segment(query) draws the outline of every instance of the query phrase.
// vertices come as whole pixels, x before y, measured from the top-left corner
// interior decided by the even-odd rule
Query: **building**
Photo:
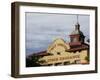
[[[68,36],[70,37],[70,41],[69,43],[65,42],[62,38],[61,40],[60,38],[55,40],[47,49],[48,50],[43,51],[39,53],[36,53],[37,56],[41,56],[39,60],[41,65],[44,66],[52,66],[63,65],[78,64],[89,64],[89,45],[85,43],[85,37],[82,31],[80,31],[80,25],[77,21],[77,24],[75,26],[74,32],[73,30],[72,33]]]

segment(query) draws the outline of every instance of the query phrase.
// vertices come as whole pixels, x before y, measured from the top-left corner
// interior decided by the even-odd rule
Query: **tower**
[[[70,45],[73,46],[77,46],[83,44],[81,43],[85,43],[84,42],[85,37],[82,31],[80,31],[80,25],[78,21],[78,14],[77,16],[77,23],[75,24],[75,28],[73,32],[69,35],[70,37]]]

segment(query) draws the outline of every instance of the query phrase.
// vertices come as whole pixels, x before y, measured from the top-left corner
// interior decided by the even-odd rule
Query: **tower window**
[[[73,38],[71,38],[71,42],[73,42]]]
[[[74,38],[73,42],[77,42],[77,38]]]
[[[58,52],[56,53],[59,55],[62,53]]]

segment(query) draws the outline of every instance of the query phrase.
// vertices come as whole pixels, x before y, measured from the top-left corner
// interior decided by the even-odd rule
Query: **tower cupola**
[[[84,43],[84,41],[85,37],[83,33],[80,29],[80,25],[78,19],[78,14],[77,16],[77,23],[75,24],[75,28],[73,32],[72,30],[72,33],[70,35],[70,43],[73,44],[77,45],[78,44]]]

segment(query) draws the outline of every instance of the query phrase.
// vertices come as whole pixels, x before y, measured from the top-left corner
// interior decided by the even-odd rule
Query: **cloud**
[[[75,26],[75,25],[77,21],[76,15],[71,15],[55,14],[39,13],[26,13],[26,22],[25,31],[26,37],[25,35],[26,41],[26,53],[27,55],[35,52],[42,51],[47,49],[48,45],[50,45],[55,38],[61,38],[65,40],[65,41],[69,41],[69,34],[74,30]],[[80,15],[79,18],[79,20],[78,20],[81,26],[81,30],[84,34],[87,37],[85,38],[89,38],[89,16],[87,15]]]

